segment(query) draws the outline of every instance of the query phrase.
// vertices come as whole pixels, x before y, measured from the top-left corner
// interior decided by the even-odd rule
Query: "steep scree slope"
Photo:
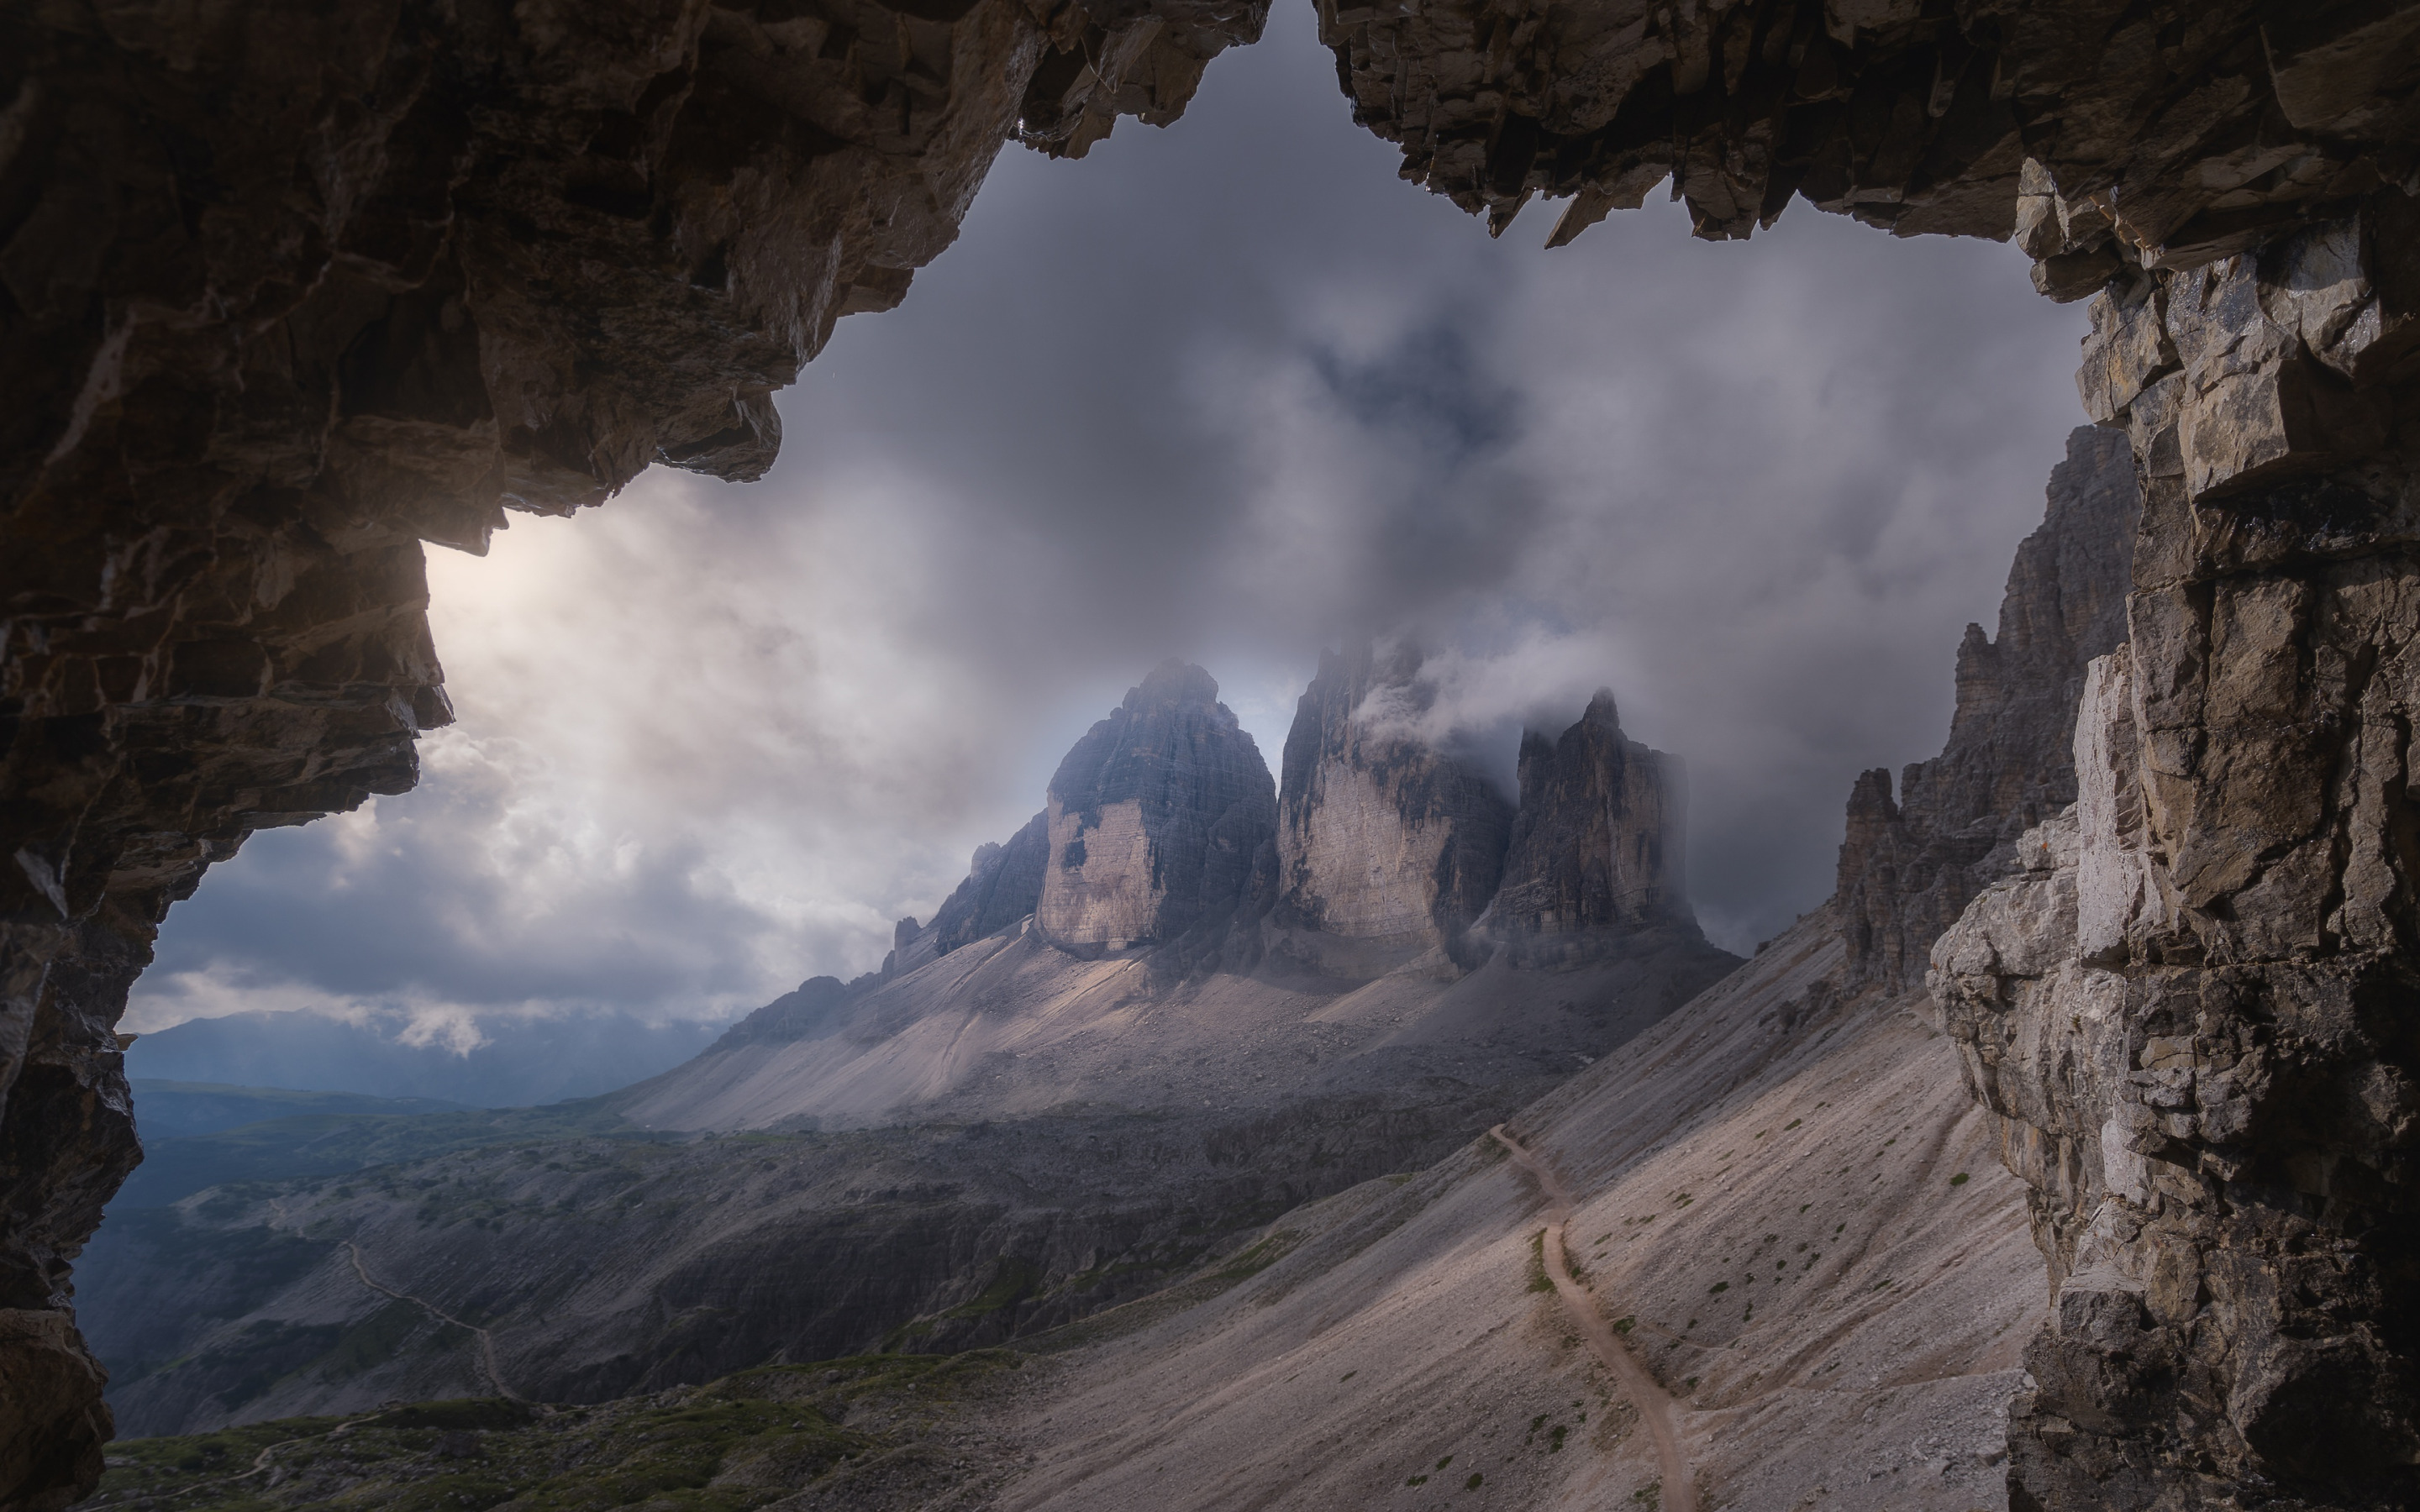
[[[1814,913],[1739,972],[1518,1116],[1514,1127],[1577,1196],[1569,1258],[1637,1358],[1679,1399],[1681,1437],[1705,1508],[1840,1507],[1954,1512],[2006,1504],[2005,1405],[2023,1386],[2018,1355],[2044,1301],[2039,1260],[2025,1234],[2024,1187],[1994,1164],[1993,1120],[1956,1086],[1952,1047],[1897,998],[1843,996],[1838,919]],[[1037,1462],[993,1504],[1002,1512],[1236,1506],[1577,1508],[1658,1504],[1662,1471],[1634,1406],[1580,1343],[1541,1274],[1542,1194],[1489,1140],[1406,1181],[1371,1183],[1280,1220],[1284,1256],[1219,1297],[1166,1316],[1145,1302],[1075,1324],[1043,1390],[1012,1423]]]

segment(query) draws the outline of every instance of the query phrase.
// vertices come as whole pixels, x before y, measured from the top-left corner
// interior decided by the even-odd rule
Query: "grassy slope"
[[[499,1399],[423,1403],[349,1418],[291,1418],[197,1435],[120,1442],[111,1446],[101,1490],[83,1507],[172,1506],[182,1512],[256,1512],[330,1504],[415,1512],[580,1512],[633,1505],[694,1512],[744,1512],[807,1490],[851,1508],[933,1504],[955,1491],[976,1490],[1005,1464],[1001,1452],[955,1432],[963,1406],[1015,1389],[1020,1357],[985,1350],[957,1356],[881,1356],[752,1369],[711,1383],[585,1408],[538,1409]]]

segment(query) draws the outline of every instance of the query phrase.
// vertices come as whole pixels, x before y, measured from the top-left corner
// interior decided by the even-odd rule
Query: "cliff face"
[[[1512,806],[1476,765],[1435,748],[1403,727],[1425,706],[1418,676],[1421,657],[1406,646],[1379,656],[1367,643],[1342,654],[1323,654],[1318,673],[1301,698],[1283,754],[1283,787],[1278,831],[1277,925],[1363,943],[1379,953],[1410,957],[1436,948],[1462,961],[1471,948],[1464,937],[1497,890],[1512,816]]]
[[[1701,940],[1684,884],[1685,803],[1678,761],[1624,737],[1612,694],[1600,688],[1578,721],[1554,739],[1535,731],[1525,733],[1520,756],[1521,800],[1512,825],[1501,886],[1488,912],[1489,933],[1501,940],[1514,964],[1531,966],[1561,964],[1624,949],[1632,936],[1653,930]]]
[[[1047,849],[1034,920],[1044,937],[1062,946],[1123,948],[1148,943],[1170,943],[1195,927],[1223,925],[1249,895],[1253,863],[1274,825],[1275,786],[1254,743],[1217,697],[1217,683],[1202,669],[1171,660],[1161,665],[1070,749],[1051,781],[1046,816]]]
[[[2006,872],[2020,834],[2075,800],[2075,776],[2069,750],[2086,664],[2123,643],[2129,565],[2140,508],[2133,460],[2123,435],[2086,425],[2070,435],[2066,458],[2051,474],[2044,522],[2021,544],[2011,567],[1994,639],[1970,624],[1957,654],[1955,707],[1949,737],[1940,757],[1906,766],[1896,803],[1886,768],[1861,776],[1851,798],[1837,893],[1849,951],[1849,980],[1900,992],[1921,986],[1931,944],[1981,889]]]
[[[2054,1284],[2053,1319],[2027,1356],[2040,1394],[2016,1415],[2015,1483],[2034,1505],[2217,1505],[2250,1483],[2310,1507],[2403,1505],[2420,1492],[2420,1225],[2408,1180],[2420,1127],[2420,1051],[2410,1031],[2420,848],[2408,816],[2409,734],[2420,697],[2420,497],[2409,416],[2420,378],[2412,202],[2393,191],[2263,252],[2111,290],[2097,302],[2082,384],[2088,410],[2129,432],[2146,499],[2124,647],[2092,666],[2076,725],[2077,805],[2024,839],[2024,872],[1982,894],[1932,951],[1930,985],[1980,1100],[2007,1121],[2009,1163],[2031,1186],[2034,1224]]]

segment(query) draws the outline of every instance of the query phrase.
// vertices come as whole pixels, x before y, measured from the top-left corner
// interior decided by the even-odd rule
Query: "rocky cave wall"
[[[2129,433],[2145,493],[2124,645],[2091,665],[2075,728],[2078,802],[2023,839],[2020,873],[1984,892],[1932,950],[1931,988],[1983,1103],[2006,1119],[2008,1162],[2032,1187],[2035,1231],[2052,1269],[2054,1316],[2027,1357],[2040,1392],[2015,1414],[2012,1473],[2022,1506],[2191,1507],[2236,1504],[2254,1489],[2278,1506],[2399,1507],[2420,1495],[2420,1223],[2409,1185],[2420,1126],[2420,1031],[2413,957],[2420,829],[2410,797],[2411,735],[2420,687],[2420,507],[2412,405],[2420,389],[2420,205],[2391,189],[2256,251],[2114,288],[2098,299],[2081,384],[2088,411]]]
[[[1168,119],[1218,50],[1258,33],[1260,8],[1223,0],[822,0],[153,5],[46,0],[0,17],[0,1506],[57,1507],[93,1476],[108,1422],[69,1311],[68,1265],[136,1152],[112,1028],[163,910],[248,834],[410,786],[413,733],[448,717],[423,614],[422,540],[478,549],[507,508],[562,513],[599,500],[652,461],[754,477],[777,442],[769,398],[848,311],[887,307],[942,245],[1004,139],[1078,154],[1122,113]],[[1386,8],[1321,1],[1321,23],[1357,119],[1404,148],[1404,173],[1502,227],[1532,194],[1572,194],[1557,242],[1670,177],[1705,236],[1743,236],[1799,196],[1895,231],[2014,236],[2053,298],[2097,298],[2084,391],[2095,420],[2130,430],[2145,499],[2123,660],[2098,672],[2071,847],[2046,825],[2021,878],[1978,899],[1936,954],[1945,1015],[2028,1181],[2060,1291],[2013,1460],[2019,1505],[2393,1504],[2414,1458],[2409,1143],[2413,1120],[2412,823],[2406,783],[2414,599],[2411,412],[2419,6],[2130,0],[1747,0],[1660,8],[1637,0],[1421,0]]]

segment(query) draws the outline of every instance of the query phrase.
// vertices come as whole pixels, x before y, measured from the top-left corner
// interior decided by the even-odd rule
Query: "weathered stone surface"
[[[1323,653],[1318,674],[1301,697],[1285,748],[1278,840],[1279,892],[1271,921],[1282,934],[1276,954],[1350,973],[1373,971],[1435,949],[1466,966],[1486,952],[1466,934],[1497,893],[1512,819],[1512,806],[1473,763],[1435,748],[1414,729],[1432,694],[1418,679],[1422,656],[1407,644],[1380,655],[1366,642],[1342,653]]]
[[[450,717],[425,621],[422,541],[480,550],[509,507],[559,515],[599,501],[655,460],[738,479],[761,475],[779,439],[769,400],[846,312],[888,308],[943,245],[1004,139],[1077,155],[1121,113],[1171,119],[1216,51],[1256,35],[1264,7],[1168,1],[1094,10],[1080,3],[620,3],[112,6],[56,0],[0,16],[0,1308],[66,1308],[69,1262],[137,1153],[111,1027],[165,908],[247,835],[410,788],[414,733]]]
[[[1194,929],[1223,930],[1249,892],[1254,861],[1275,827],[1276,788],[1254,742],[1217,697],[1217,683],[1202,669],[1172,660],[1162,664],[1070,749],[1051,781],[1046,815],[1048,848],[1034,918],[1044,938],[1065,947],[1115,949],[1172,942]]]
[[[1404,148],[1403,173],[1502,228],[1532,195],[1573,196],[1548,244],[1563,244],[1613,208],[1634,207],[1668,177],[1705,238],[1742,238],[1776,218],[1793,195],[1900,234],[2021,235],[2045,293],[2082,299],[2123,269],[2183,269],[2250,248],[2412,172],[2420,56],[2411,46],[2412,7],[2391,3],[2293,8],[2242,0],[2194,6],[2086,0],[2054,6],[1988,3],[1948,7],[1894,0],[1656,6],[1638,0],[1533,7],[1512,0],[1434,0],[1400,6],[1321,0],[1321,24],[1357,120]]]
[[[830,976],[818,976],[802,982],[799,987],[749,1013],[723,1035],[712,1048],[719,1050],[744,1046],[789,1043],[838,1032],[844,1024],[843,1014],[854,997],[848,985]]]
[[[1600,688],[1579,720],[1557,736],[1526,731],[1520,751],[1520,795],[1498,890],[1483,918],[1482,933],[1500,942],[1513,964],[1532,967],[1568,964],[1622,950],[1643,933],[1673,933],[1689,940],[1702,940],[1685,887],[1685,795],[1679,761],[1624,737],[1611,690]]]
[[[2024,872],[1984,891],[1932,950],[1931,987],[1979,1098],[2007,1121],[2009,1165],[2026,1180],[2056,1305],[2027,1357],[2040,1389],[2013,1418],[2012,1491],[2018,1507],[2406,1506],[2420,1491],[2420,1220],[2408,1188],[2420,1114],[2420,1052],[2411,1029],[2420,842],[2408,812],[2410,732],[2420,698],[2420,572],[2413,511],[2412,363],[2392,345],[2410,203],[2386,191],[2348,220],[2104,299],[2094,328],[2160,360],[2147,373],[2110,382],[2111,363],[2087,362],[2085,393],[2132,435],[2146,500],[2124,647],[2094,664],[2079,702],[2076,807],[2024,838]]]
[[[106,1379],[87,1352],[69,1315],[55,1309],[0,1308],[0,1400],[10,1410],[0,1416],[0,1503],[34,1512],[54,1512],[68,1505],[101,1473],[102,1447],[113,1435],[112,1412],[100,1397]]]
[[[1942,756],[1905,767],[1896,802],[1887,769],[1864,773],[1851,796],[1838,891],[1854,982],[1876,981],[1900,992],[1921,985],[1932,943],[1983,887],[2006,872],[2017,836],[2075,799],[2070,741],[2086,664],[2122,642],[2128,564],[2139,511],[2137,487],[2124,438],[2110,431],[2083,426],[2070,436],[2066,459],[2051,474],[2044,521],[2020,547],[2010,571],[1994,640],[1971,624],[1957,654],[1957,705]]]

